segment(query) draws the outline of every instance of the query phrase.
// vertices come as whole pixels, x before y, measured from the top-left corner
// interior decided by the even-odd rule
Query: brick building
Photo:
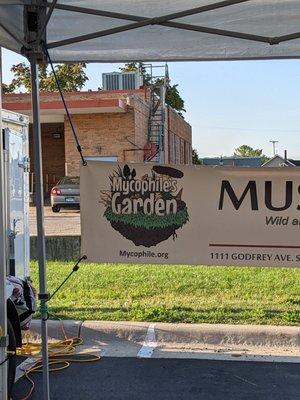
[[[121,162],[144,162],[144,147],[147,143],[148,135],[149,98],[147,88],[131,90],[94,91],[65,93],[65,98],[71,114],[75,128],[85,156],[115,156]],[[69,124],[66,117],[64,108],[58,93],[41,93],[40,98],[42,134],[43,169],[46,192],[61,177],[65,175],[79,175],[80,160]],[[191,164],[192,150],[192,137],[191,126],[172,109],[168,106],[166,110],[164,143],[165,149],[165,163],[176,164]],[[3,100],[3,108],[31,116],[31,99],[30,94],[5,94]],[[30,145],[31,171],[34,172],[34,167],[32,137],[32,131],[30,128]]]

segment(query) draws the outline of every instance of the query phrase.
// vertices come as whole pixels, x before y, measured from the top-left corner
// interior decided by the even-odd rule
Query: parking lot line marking
[[[155,324],[153,323],[149,325],[143,344],[137,355],[137,357],[142,358],[151,358],[153,354],[154,350],[157,346],[157,344],[155,334]]]

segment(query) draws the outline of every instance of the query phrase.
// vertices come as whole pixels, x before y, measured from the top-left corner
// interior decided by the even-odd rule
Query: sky
[[[169,73],[172,84],[178,84],[179,91],[185,102],[185,119],[192,125],[193,139],[193,146],[201,157],[224,156],[232,155],[235,149],[241,145],[246,144],[254,148],[263,149],[263,153],[269,156],[273,155],[272,139],[278,141],[276,152],[282,155],[286,149],[290,158],[300,158],[300,60],[283,60],[269,61],[211,62],[185,62],[169,63]],[[89,78],[85,89],[97,89],[102,84],[102,73],[117,71],[122,64],[88,64],[86,72]],[[12,65],[26,60],[21,56],[4,49],[2,50],[3,82],[7,83],[13,78],[10,69]]]

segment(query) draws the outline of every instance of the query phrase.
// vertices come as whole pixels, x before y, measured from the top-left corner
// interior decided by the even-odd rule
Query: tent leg
[[[6,223],[5,200],[5,191],[0,189],[0,286],[0,334],[2,345],[0,342],[0,363],[6,359],[6,347],[5,338],[7,334],[7,324],[6,317],[7,313],[6,306],[6,272],[7,265],[6,242]],[[0,366],[0,399],[7,399],[8,394],[7,391],[7,363],[5,363]],[[3,137],[1,133],[0,138],[0,188],[4,188],[5,182],[4,169]],[[0,93],[0,132],[2,132],[1,124],[2,126],[1,111],[2,106],[1,95],[1,90]],[[0,88],[1,86],[2,69],[1,66],[1,47],[0,49]]]
[[[46,255],[45,244],[44,221],[44,209],[43,186],[42,161],[41,131],[40,116],[39,88],[38,67],[36,55],[35,57],[34,53],[30,59],[31,69],[32,106],[33,118],[33,131],[34,153],[34,161],[36,181],[35,190],[35,198],[37,218],[37,246],[38,254],[39,276],[39,297],[41,304],[41,325],[42,347],[43,375],[43,400],[50,400],[49,379],[48,346],[48,339],[47,320],[48,316],[47,309],[47,301],[49,297],[47,293],[46,276]]]

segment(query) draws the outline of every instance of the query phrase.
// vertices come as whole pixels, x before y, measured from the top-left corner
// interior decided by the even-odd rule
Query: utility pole
[[[43,375],[43,400],[50,400],[49,375],[48,346],[48,334],[47,321],[48,317],[47,302],[49,299],[49,295],[47,292],[46,269],[46,258],[44,220],[44,199],[43,184],[42,161],[42,151],[40,113],[38,65],[37,54],[32,54],[30,58],[31,72],[32,103],[33,127],[34,160],[36,183],[35,187],[36,189],[35,195],[37,218],[37,243],[39,270],[39,299],[41,303],[41,325],[42,347],[42,357],[43,365],[42,369]]]
[[[270,143],[274,144],[273,145],[273,156],[277,155],[276,154],[276,144],[279,142],[275,140],[270,140]]]

